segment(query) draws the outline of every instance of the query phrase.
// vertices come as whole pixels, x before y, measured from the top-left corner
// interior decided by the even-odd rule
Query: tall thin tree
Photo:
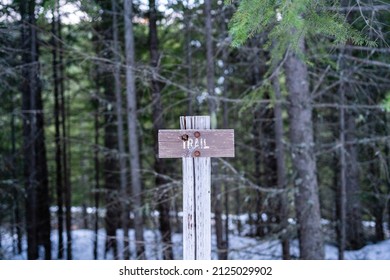
[[[121,201],[119,176],[118,171],[119,167],[116,152],[118,150],[116,113],[115,112],[115,94],[113,84],[113,73],[112,62],[113,58],[111,41],[113,41],[112,22],[113,17],[111,12],[112,6],[110,1],[99,0],[98,3],[102,9],[101,20],[96,25],[96,51],[101,59],[96,68],[96,81],[97,87],[102,89],[102,96],[96,96],[101,99],[100,103],[103,110],[102,114],[104,118],[102,126],[104,130],[103,140],[105,151],[102,167],[102,175],[106,213],[104,220],[106,233],[105,241],[104,258],[106,258],[108,253],[112,251],[114,260],[119,258],[117,234],[117,230],[120,226],[121,208]]]
[[[63,210],[63,188],[64,190],[63,177],[62,153],[61,134],[61,129],[60,125],[61,121],[60,111],[59,88],[59,76],[58,45],[57,22],[57,1],[55,1],[53,10],[52,11],[52,21],[51,25],[52,31],[52,51],[53,77],[54,103],[55,139],[55,151],[56,173],[56,197],[58,210],[57,211],[58,237],[58,245],[57,258],[62,260],[64,253],[63,228],[63,219],[64,215]]]
[[[340,76],[340,84],[338,89],[339,101],[339,135],[340,149],[339,153],[340,161],[340,167],[339,174],[340,178],[338,190],[338,201],[337,205],[338,209],[338,220],[337,224],[338,228],[339,259],[344,259],[344,251],[346,248],[351,249],[356,249],[361,247],[363,242],[362,235],[360,201],[358,194],[359,190],[357,151],[354,144],[347,144],[347,142],[352,143],[355,139],[355,123],[353,112],[345,107],[351,99],[351,86],[348,82],[352,73],[349,66],[347,64],[345,56],[351,55],[350,50],[341,47],[337,63]],[[343,0],[340,5],[346,9],[351,3],[347,0]],[[351,20],[350,16],[346,15],[348,21]]]
[[[279,71],[277,68],[272,79],[272,84],[274,91],[275,98],[274,111],[274,118],[275,126],[274,124],[275,136],[275,150],[277,165],[277,184],[278,188],[284,190],[279,197],[279,217],[282,232],[281,236],[282,250],[282,255],[284,260],[290,259],[290,245],[288,227],[288,212],[289,212],[286,173],[285,151],[284,142],[284,132],[282,102],[282,97],[279,80]]]
[[[118,34],[117,5],[117,0],[111,0],[112,5],[113,23],[112,30],[113,28],[113,43],[114,67],[113,76],[114,74],[114,87],[116,102],[117,131],[117,135],[119,152],[120,183],[121,200],[122,208],[122,214],[121,221],[124,234],[124,247],[123,258],[126,260],[130,258],[129,237],[129,227],[128,229],[129,219],[128,193],[127,189],[128,185],[127,178],[126,155],[125,147],[123,114],[122,111],[123,104],[122,100],[120,72],[121,64],[120,52]]]
[[[71,201],[71,190],[70,171],[69,160],[70,150],[68,146],[68,134],[67,132],[65,96],[64,79],[65,69],[63,52],[64,50],[64,45],[62,35],[62,23],[60,9],[60,4],[57,0],[56,7],[57,20],[56,23],[56,33],[58,37],[57,43],[58,51],[58,80],[59,102],[59,107],[61,118],[61,132],[62,154],[63,177],[65,214],[66,243],[66,247],[67,259],[70,260],[72,259],[72,230],[71,232],[72,224]]]
[[[21,195],[20,194],[21,190],[20,189],[20,185],[15,182],[13,189],[13,217],[14,223],[13,227],[14,244],[16,243],[15,249],[18,254],[22,254],[22,219],[21,214],[20,199]],[[11,133],[10,137],[11,143],[11,151],[12,155],[11,164],[12,167],[11,172],[12,177],[16,180],[17,176],[16,155],[16,132],[15,115],[14,111],[15,107],[14,101],[12,101],[12,111],[10,127],[11,125]]]
[[[209,97],[208,101],[209,111],[211,119],[211,128],[216,130],[217,124],[217,104],[214,98],[215,92],[215,73],[214,60],[213,39],[212,10],[212,0],[205,0],[204,4],[205,22],[205,27],[206,61],[206,68],[207,86],[207,90]],[[218,259],[227,259],[226,248],[226,242],[223,235],[222,206],[221,186],[218,181],[213,187],[215,200],[214,203],[214,214],[217,243],[218,253]],[[216,162],[214,164],[213,170],[217,170]]]
[[[157,25],[157,9],[155,0],[149,0],[149,36],[150,54],[151,76],[152,104],[153,112],[152,119],[153,117],[154,139],[154,148],[155,152],[154,165],[154,170],[156,174],[156,178],[155,182],[156,186],[157,202],[157,206],[159,213],[159,226],[162,237],[163,253],[163,259],[172,260],[173,256],[170,217],[170,208],[169,189],[166,188],[167,180],[162,175],[166,173],[165,165],[158,157],[158,149],[157,132],[164,127],[163,110],[161,98],[161,84],[158,78],[159,72],[159,62],[160,58]]]
[[[43,245],[45,254],[44,259],[51,259],[50,222],[49,201],[48,180],[44,131],[43,107],[41,93],[41,88],[39,76],[39,62],[38,39],[35,12],[36,5],[35,1],[20,1],[20,10],[22,25],[21,35],[22,51],[22,76],[23,78],[21,87],[22,93],[23,130],[24,144],[23,148],[25,165],[24,167],[26,195],[26,214],[27,242],[28,246],[27,255],[29,259],[35,259],[39,258],[39,246]]]
[[[95,97],[93,101],[95,106],[94,121],[94,130],[95,134],[94,141],[94,156],[95,182],[94,191],[93,189],[94,197],[95,214],[94,227],[94,233],[95,231],[93,253],[95,261],[98,259],[98,237],[99,223],[100,189],[100,169],[99,148],[99,143],[100,135],[99,131],[100,127],[99,116],[99,100]]]
[[[222,8],[222,22],[221,26],[222,40],[222,59],[223,65],[222,69],[223,85],[222,83],[223,91],[223,97],[227,99],[228,97],[228,76],[229,70],[228,72],[229,49],[228,43],[227,22],[227,12],[224,5]],[[224,242],[226,254],[226,259],[230,258],[229,257],[229,224],[230,220],[229,215],[230,208],[229,193],[229,186],[226,181],[224,185],[225,201],[224,200],[225,206],[225,238]],[[223,128],[228,128],[229,124],[229,111],[228,102],[224,101],[223,104]]]
[[[357,137],[356,116],[353,112],[349,112],[346,109],[345,118],[345,142],[347,143],[346,148],[346,248],[353,249],[358,249],[362,247],[364,243],[362,216],[362,210],[360,198],[360,190],[358,158],[358,146],[355,142]]]
[[[143,228],[142,188],[141,182],[138,134],[139,136],[137,125],[137,104],[135,82],[135,76],[134,72],[135,66],[135,62],[134,35],[132,19],[133,19],[133,0],[124,0],[124,11],[125,33],[125,48],[126,60],[125,64],[126,68],[126,89],[127,105],[126,109],[128,130],[128,145],[130,153],[131,182],[132,186],[132,197],[134,217],[135,237],[137,259],[145,259]]]
[[[192,19],[191,6],[190,1],[186,1],[186,7],[184,7],[184,15],[185,35],[184,33],[185,39],[185,49],[184,47],[185,55],[185,64],[187,68],[186,84],[188,91],[187,96],[188,100],[188,104],[187,115],[192,116],[193,114],[193,96],[191,92],[192,82],[193,76],[192,63],[192,59],[191,36],[191,31]]]

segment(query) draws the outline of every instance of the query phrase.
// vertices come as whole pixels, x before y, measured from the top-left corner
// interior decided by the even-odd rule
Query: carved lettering
[[[183,149],[187,149],[191,150],[196,149],[210,149],[210,148],[207,144],[207,139],[203,138],[195,138],[194,140],[190,138],[186,141],[183,141]]]

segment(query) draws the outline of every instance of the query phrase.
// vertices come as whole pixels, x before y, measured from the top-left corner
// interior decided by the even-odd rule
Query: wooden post
[[[211,260],[211,224],[210,220],[211,210],[210,186],[211,182],[211,161],[210,157],[185,157],[182,159],[183,173],[183,260]],[[194,117],[180,117],[180,128],[185,130],[188,129],[210,129],[210,116],[196,116]]]
[[[211,198],[210,194],[211,176],[211,157],[234,157],[234,132],[232,129],[210,130],[210,116],[188,116],[184,117],[180,117],[180,126],[181,130],[159,130],[159,158],[182,158],[183,174],[183,260],[211,260]]]

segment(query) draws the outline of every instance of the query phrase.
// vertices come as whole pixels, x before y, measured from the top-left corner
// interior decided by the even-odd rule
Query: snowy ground
[[[266,260],[281,259],[281,247],[279,242],[274,240],[268,241],[245,237],[231,235],[229,242],[229,259],[252,260]],[[356,251],[348,251],[344,254],[346,259],[373,260],[390,260],[390,239],[379,243],[368,245],[361,249]],[[90,230],[72,230],[73,244],[73,258],[79,260],[88,260],[93,259],[93,251],[94,233]],[[147,259],[161,259],[161,245],[158,231],[149,230],[145,232],[145,240],[147,255]],[[26,259],[26,254],[15,255],[12,249],[12,237],[3,232],[1,239],[0,258],[9,259]],[[182,259],[182,236],[174,233],[173,238],[175,259]],[[98,255],[99,259],[104,259],[104,247],[105,231],[100,229],[98,239]],[[337,259],[338,252],[336,247],[327,244],[325,248],[326,259]],[[52,231],[53,256],[56,256],[56,252],[58,244],[57,231]],[[298,243],[296,240],[291,243],[291,254],[296,257],[299,255]],[[212,240],[212,258],[216,260],[215,240]],[[134,232],[130,230],[130,235],[131,241],[134,241]],[[118,236],[120,240],[123,235],[123,232],[118,229]],[[134,242],[131,242],[131,252],[134,252]],[[112,259],[112,254],[107,254],[106,259]],[[132,259],[136,258],[133,254]],[[119,245],[121,248],[121,241]],[[26,246],[24,241],[24,247]]]

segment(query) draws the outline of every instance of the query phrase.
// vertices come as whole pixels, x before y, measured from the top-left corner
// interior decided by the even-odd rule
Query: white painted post
[[[211,204],[210,192],[211,178],[211,157],[182,157],[183,171],[183,260],[210,260],[211,258]],[[180,129],[210,129],[210,116],[187,116],[185,117],[180,117]]]

